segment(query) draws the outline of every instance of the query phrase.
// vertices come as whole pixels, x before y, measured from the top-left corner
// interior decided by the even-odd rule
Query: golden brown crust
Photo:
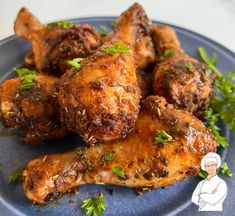
[[[57,94],[54,84],[59,80],[56,78],[51,76],[41,75],[37,75],[35,79],[35,85],[31,89],[25,90],[20,90],[21,83],[20,78],[16,78],[8,80],[1,84],[0,89],[0,101],[1,105],[0,110],[0,116],[1,120],[6,127],[15,128],[21,129],[24,133],[24,142],[31,144],[36,144],[44,140],[54,139],[59,138],[64,136],[68,133],[67,130],[62,127],[59,121],[58,105],[57,98]]]
[[[65,73],[67,69],[71,67],[67,63],[67,61],[77,57],[86,57],[90,55],[100,44],[100,37],[97,31],[89,24],[75,25],[63,26],[59,25],[51,27],[46,26],[41,24],[39,20],[24,7],[19,13],[15,21],[15,33],[20,37],[27,40],[31,43],[32,47],[33,54],[30,59],[26,55],[25,63],[29,62],[32,66],[32,60],[33,60],[37,70],[42,72],[59,76]]]
[[[114,141],[89,148],[80,147],[75,151],[62,154],[54,154],[39,157],[29,162],[26,169],[23,174],[23,187],[26,195],[31,201],[43,204],[65,193],[71,188],[87,183],[97,183],[112,184],[137,188],[147,187],[152,188],[156,188],[166,186],[185,179],[198,173],[201,158],[207,153],[212,151],[216,151],[216,142],[208,129],[204,126],[202,122],[186,111],[182,110],[177,110],[171,105],[166,103],[164,98],[156,96],[150,96],[145,99],[143,108],[140,114],[134,131],[127,136],[124,140]],[[163,144],[154,144],[155,133],[160,130],[164,130],[172,136],[173,140]],[[124,178],[119,177],[111,170],[116,166],[120,166],[123,170],[125,174]],[[109,161],[104,161],[104,155],[110,152],[113,156],[113,160]]]
[[[59,100],[61,107],[61,120],[64,125],[71,130],[79,133],[88,144],[92,144],[103,141],[108,141],[120,138],[124,138],[129,132],[133,130],[139,112],[140,92],[137,81],[136,72],[136,66],[134,53],[136,42],[140,39],[145,36],[146,26],[149,21],[142,7],[138,4],[135,4],[120,16],[113,35],[93,54],[84,61],[81,62],[81,69],[74,73],[72,69],[65,74],[61,81],[59,96]],[[120,40],[131,49],[129,53],[110,55],[103,50],[112,46]]]
[[[174,104],[178,108],[184,108],[191,112],[198,117],[202,117],[204,110],[208,107],[210,99],[213,95],[213,90],[212,85],[214,80],[214,76],[206,76],[206,66],[195,59],[188,57],[181,48],[177,36],[172,28],[165,26],[153,26],[153,35],[155,43],[156,48],[159,56],[159,61],[156,65],[154,69],[153,80],[153,88],[154,94],[159,95],[165,97],[168,102]],[[170,50],[174,52],[174,54],[169,56],[163,53],[167,50]]]

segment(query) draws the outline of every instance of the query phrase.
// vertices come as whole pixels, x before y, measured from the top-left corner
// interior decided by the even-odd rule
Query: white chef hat
[[[210,152],[206,154],[201,160],[201,168],[202,170],[206,170],[205,168],[205,164],[208,162],[215,162],[217,165],[217,169],[219,168],[221,164],[221,160],[220,155],[217,155],[219,154],[212,152]]]

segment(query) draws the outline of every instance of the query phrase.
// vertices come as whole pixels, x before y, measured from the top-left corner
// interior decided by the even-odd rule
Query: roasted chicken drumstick
[[[77,57],[86,57],[92,53],[100,44],[100,38],[98,32],[91,26],[87,24],[76,25],[67,22],[53,23],[50,25],[45,25],[41,24],[39,20],[25,8],[22,8],[18,14],[16,19],[14,28],[16,34],[20,37],[29,41],[32,45],[32,49],[26,57],[25,63],[31,66],[35,64],[36,68],[38,71],[59,76],[64,73],[68,67],[67,61]]]
[[[17,128],[21,129],[24,133],[23,141],[30,144],[36,144],[41,141],[46,140],[60,138],[64,136],[68,133],[66,129],[61,126],[58,110],[59,106],[57,99],[57,92],[54,86],[55,82],[57,82],[58,78],[50,76],[44,75],[35,75],[35,84],[29,89],[22,89],[22,82],[20,78],[14,78],[6,81],[0,85],[0,117],[2,122],[4,126],[11,128]]]
[[[206,66],[198,62],[197,60],[190,57],[184,52],[180,46],[180,43],[174,30],[170,27],[161,25],[162,26],[153,26],[153,37],[157,51],[159,61],[156,65],[154,70],[153,79],[153,86],[154,94],[159,95],[165,97],[168,102],[174,104],[178,108],[186,108],[190,112],[191,112],[198,117],[201,117],[204,111],[208,106],[210,100],[213,95],[213,90],[212,86],[214,79],[214,74],[207,76],[206,73]]]
[[[136,65],[134,55],[134,51],[135,43],[143,37],[143,33],[149,26],[149,21],[142,7],[136,3],[120,16],[113,34],[109,39],[90,56],[81,62],[81,68],[77,71],[73,69],[69,70],[62,78],[59,94],[59,100],[61,108],[61,120],[65,127],[75,132],[79,133],[88,144],[92,144],[103,141],[107,141],[125,137],[130,132],[133,130],[139,112],[140,92],[137,81],[136,72]]]
[[[200,160],[207,152],[216,151],[216,142],[208,129],[203,124],[203,123],[185,110],[177,110],[171,105],[166,103],[164,98],[157,96],[149,96],[145,100],[137,122],[135,130],[131,133],[123,141],[113,141],[109,143],[105,142],[93,147],[80,147],[73,151],[62,154],[52,154],[39,157],[29,162],[22,176],[24,190],[26,195],[31,201],[39,204],[43,204],[58,197],[73,188],[86,183],[97,183],[112,184],[136,188],[148,187],[153,188],[163,187],[197,174],[200,166]]]

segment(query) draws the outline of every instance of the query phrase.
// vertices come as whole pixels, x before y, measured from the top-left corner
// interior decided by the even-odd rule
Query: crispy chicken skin
[[[73,188],[86,183],[97,183],[112,184],[136,188],[156,188],[166,186],[185,179],[198,173],[201,158],[207,153],[212,151],[216,151],[216,143],[211,133],[203,124],[203,123],[185,110],[177,110],[171,105],[166,103],[164,98],[157,96],[149,96],[145,100],[137,122],[135,130],[131,133],[123,140],[102,143],[93,147],[80,147],[73,151],[61,154],[54,154],[42,156],[30,161],[22,176],[23,186],[26,195],[33,203],[43,204],[58,197]],[[155,132],[165,130],[168,134],[172,136],[172,141],[161,144],[154,144]],[[119,177],[111,170],[117,166],[122,168],[125,175],[123,177]],[[104,154],[111,153],[114,158],[110,161],[104,161]]]
[[[136,3],[125,12],[121,16],[118,21],[112,37],[110,37],[110,41],[106,41],[96,52],[85,60],[81,62],[81,67],[79,71],[70,70],[62,77],[59,94],[59,100],[61,107],[61,122],[69,129],[80,134],[85,141],[89,144],[123,138],[132,131],[138,116],[140,97],[140,90],[138,86],[136,74],[136,66],[134,56],[134,50],[135,42],[142,38],[146,27],[149,26],[149,21],[144,11],[140,5]],[[112,55],[103,50],[109,48],[121,41],[130,48],[129,53],[119,53]]]
[[[87,24],[63,26],[61,25],[56,25],[52,27],[41,24],[40,21],[25,8],[22,8],[16,17],[14,29],[16,34],[20,37],[27,40],[31,43],[33,53],[31,53],[26,56],[25,63],[31,65],[32,65],[33,60],[38,71],[59,76],[64,73],[69,66],[67,63],[67,61],[77,57],[86,57],[92,53],[100,44],[100,37],[97,31],[91,26]]]
[[[158,56],[159,61],[156,65],[154,70],[153,79],[153,88],[154,94],[159,95],[165,97],[168,102],[174,104],[178,108],[186,108],[190,112],[191,112],[198,117],[201,117],[204,111],[208,106],[210,100],[213,95],[213,90],[212,85],[215,77],[212,75],[208,77],[205,72],[207,67],[203,64],[185,54],[185,53],[180,46],[180,43],[178,39],[176,34],[173,29],[167,26],[161,25],[163,26],[153,26],[153,37]],[[166,50],[170,50],[176,52],[172,56],[166,55]]]
[[[25,90],[20,89],[21,83],[20,78],[14,78],[6,81],[0,85],[0,117],[2,122],[4,126],[11,128],[18,128],[22,130],[24,134],[23,141],[29,144],[36,144],[40,142],[40,141],[53,139],[60,138],[64,136],[68,133],[61,125],[59,119],[58,107],[57,94],[54,84],[59,79],[54,77],[45,75],[37,75],[35,79],[35,85],[31,89]]]
[[[137,79],[138,85],[140,89],[141,93],[141,98],[142,100],[146,98],[147,96],[151,94],[151,81],[152,73],[148,73],[148,72],[142,70],[138,70],[136,74],[137,75]]]

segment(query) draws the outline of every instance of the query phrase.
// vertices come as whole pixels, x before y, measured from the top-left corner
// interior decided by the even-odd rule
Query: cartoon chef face
[[[220,166],[221,162],[221,159],[219,155],[215,153],[211,152],[209,153],[205,156],[203,158],[201,161],[201,168],[207,172],[209,177],[210,176],[216,175],[217,170]]]
[[[208,161],[210,162],[206,162],[205,165],[205,169],[209,176],[212,176],[216,174],[217,170],[217,163],[216,163],[212,161]]]

